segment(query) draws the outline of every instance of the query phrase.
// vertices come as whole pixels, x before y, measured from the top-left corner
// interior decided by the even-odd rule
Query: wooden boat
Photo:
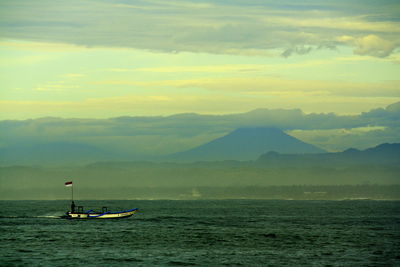
[[[87,211],[83,213],[83,208],[82,206],[78,206],[78,210],[77,212],[73,211],[68,211],[64,217],[63,215],[63,218],[70,219],[119,219],[126,218],[130,217],[138,211],[138,209],[137,208],[124,211],[114,212],[108,211],[106,207],[103,207],[101,212],[96,212],[92,210]]]
[[[79,206],[77,207],[77,211],[75,211],[75,205],[73,195],[73,182],[71,181],[67,181],[69,182],[65,182],[65,186],[70,187],[71,187],[71,210],[67,212],[66,213],[62,218],[71,219],[119,219],[126,218],[130,217],[138,211],[139,210],[137,208],[123,211],[116,212],[112,212],[108,211],[107,207],[102,207],[102,211],[101,212],[97,212],[93,210],[89,210],[85,212],[84,211],[83,206]]]

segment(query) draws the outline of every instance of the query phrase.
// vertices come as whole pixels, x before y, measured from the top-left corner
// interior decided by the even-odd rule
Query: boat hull
[[[133,215],[139,210],[137,209],[133,209],[131,210],[123,211],[119,212],[115,212],[95,213],[85,213],[67,212],[65,216],[62,218],[71,219],[119,219],[131,217]]]

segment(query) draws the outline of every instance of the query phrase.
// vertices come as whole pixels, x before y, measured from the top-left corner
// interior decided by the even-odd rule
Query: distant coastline
[[[185,200],[233,200],[237,199],[270,200],[341,200],[381,200],[396,201],[400,200],[400,184],[384,185],[379,185],[373,184],[365,185],[328,185],[324,186],[312,185],[268,186],[248,186],[240,187],[236,186],[226,187],[115,187],[110,190],[103,188],[89,189],[91,188],[80,188],[77,200]],[[65,191],[56,188],[38,189],[18,189],[3,191],[1,194],[0,200],[57,200],[70,201]]]

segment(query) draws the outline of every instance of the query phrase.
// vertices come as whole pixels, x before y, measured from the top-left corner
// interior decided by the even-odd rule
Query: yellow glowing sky
[[[358,113],[400,101],[400,27],[399,18],[400,4],[392,1],[345,1],[339,1],[326,5],[324,1],[307,1],[305,5],[294,1],[284,1],[277,4],[273,1],[151,1],[65,1],[61,4],[50,1],[3,1],[0,5],[0,119],[24,119],[48,116],[101,118],[128,115],[164,115],[189,112],[208,114],[239,113],[258,108],[299,108],[306,112]]]

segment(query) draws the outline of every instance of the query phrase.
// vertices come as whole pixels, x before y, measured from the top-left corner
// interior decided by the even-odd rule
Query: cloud
[[[138,116],[142,115],[153,116],[173,114],[187,112],[193,112],[205,114],[224,114],[242,112],[262,107],[275,108],[290,108],[297,107],[301,108],[306,112],[329,112],[340,109],[341,114],[354,113],[392,103],[399,98],[389,97],[358,97],[334,95],[327,97],[326,92],[310,91],[271,90],[270,93],[255,92],[248,93],[231,93],[227,94],[216,92],[194,94],[170,93],[153,92],[149,91],[148,95],[133,94],[112,97],[92,98],[76,101],[20,101],[4,100],[0,101],[1,109],[0,119],[9,119],[34,118],[52,116],[79,118],[104,118],[120,116]],[[58,88],[43,88],[47,90],[61,90]]]
[[[78,52],[87,51],[87,48],[79,46],[73,44],[59,43],[54,43],[33,41],[25,42],[27,41],[5,40],[0,40],[0,47],[10,50],[27,50],[32,51],[55,52]],[[1,23],[0,26],[1,28]]]
[[[354,51],[355,54],[364,55],[369,55],[377,57],[385,57],[391,54],[391,53],[395,48],[395,44],[392,42],[383,39],[375,35],[370,35],[360,38],[358,38],[355,42],[357,47]]]
[[[151,72],[160,73],[182,73],[186,72],[191,73],[213,73],[236,72],[246,72],[261,71],[267,69],[266,65],[248,64],[243,65],[241,64],[235,64],[231,65],[214,65],[192,66],[170,66],[160,67],[138,68],[117,68],[105,69],[105,71],[114,72],[148,72],[153,73]]]
[[[284,57],[288,57],[292,55],[294,53],[300,55],[302,55],[310,53],[312,51],[312,47],[305,47],[304,46],[300,47],[290,48],[284,51],[281,55]]]
[[[360,55],[367,55],[377,57],[386,57],[390,55],[396,47],[395,43],[391,41],[386,40],[376,35],[372,34],[358,38],[350,36],[342,36],[338,38],[339,41],[350,44],[355,47],[354,53]]]
[[[82,87],[80,85],[72,84],[69,83],[65,81],[52,81],[54,82],[49,82],[42,84],[41,84],[34,88],[35,91],[42,91],[57,92],[66,91],[66,90],[70,91],[73,89],[78,89]]]
[[[106,47],[124,47],[167,52],[200,52],[222,54],[258,55],[281,54],[286,57],[295,54],[305,54],[313,51],[313,47],[325,48],[337,46],[339,36],[354,36],[352,42],[339,42],[340,45],[354,45],[356,54],[384,57],[393,52],[400,42],[400,24],[397,20],[398,16],[395,11],[400,4],[392,3],[378,5],[371,2],[366,3],[357,1],[337,1],[333,4],[322,1],[310,1],[305,4],[300,4],[289,1],[279,4],[274,1],[205,1],[201,3],[194,1],[136,1],[132,4],[115,0],[107,1],[81,1],[73,0],[62,2],[55,2],[50,0],[36,1],[21,0],[17,2],[8,0],[0,2],[0,33],[3,38],[52,43],[64,43],[89,47],[97,46]]]
[[[399,91],[400,81],[366,82],[331,81],[292,79],[285,79],[273,77],[225,77],[223,78],[211,77],[209,78],[183,79],[171,80],[146,81],[120,80],[107,80],[90,82],[93,85],[122,85],[144,87],[157,89],[169,87],[187,89],[194,88],[203,89],[210,92],[226,92],[240,94],[250,96],[274,96],[278,95],[285,96],[309,96],[314,95],[350,97],[391,97],[395,99],[399,98]]]
[[[396,130],[382,126],[366,126],[364,127],[344,128],[312,130],[296,130],[288,131],[289,134],[303,141],[314,144],[328,151],[342,151],[349,148],[365,149],[386,142],[392,143],[400,141],[398,134],[396,134]]]
[[[236,64],[234,65],[215,65],[209,66],[211,65],[201,66],[168,66],[164,67],[144,68],[132,69],[133,71],[154,72],[164,73],[175,72],[181,73],[184,72],[190,72],[194,73],[198,72],[203,73],[209,72],[213,73],[224,72],[243,72],[260,71],[266,69],[265,65],[257,65],[253,64],[244,65]]]
[[[69,74],[65,74],[64,76],[70,78],[78,78],[87,76],[85,74],[75,73],[67,73]]]

